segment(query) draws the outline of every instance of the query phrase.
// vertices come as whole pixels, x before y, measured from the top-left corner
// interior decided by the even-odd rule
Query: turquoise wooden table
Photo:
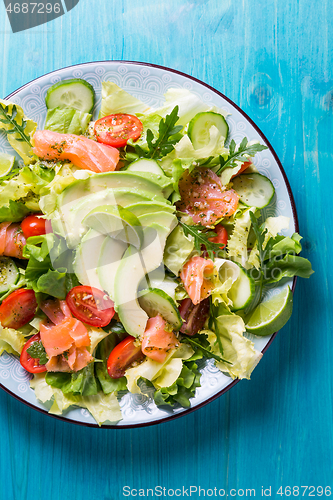
[[[0,6],[0,44],[1,62],[0,95],[4,96],[29,81],[47,72],[76,63],[107,59],[143,61],[171,67],[203,80],[232,99],[257,123],[274,147],[287,173],[296,201],[304,249],[303,255],[312,261],[316,273],[308,280],[299,280],[296,287],[294,313],[290,322],[277,336],[253,374],[251,382],[243,381],[213,403],[182,418],[156,426],[131,430],[90,429],[63,422],[41,414],[0,391],[0,499],[16,500],[74,500],[87,499],[116,500],[123,498],[132,490],[162,487],[161,494],[183,496],[200,497],[194,488],[212,489],[213,497],[223,489],[235,498],[252,496],[263,497],[262,489],[273,498],[286,498],[291,488],[291,496],[320,496],[321,489],[296,489],[302,486],[324,487],[333,487],[333,407],[332,272],[333,218],[329,210],[332,197],[333,83],[333,38],[330,1],[313,2],[309,0],[154,0],[80,0],[77,6],[63,16],[27,31],[12,33],[3,2]]]

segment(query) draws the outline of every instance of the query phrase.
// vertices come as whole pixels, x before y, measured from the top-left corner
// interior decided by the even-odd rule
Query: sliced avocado
[[[154,182],[156,184],[160,186],[160,187],[163,191],[163,195],[167,198],[169,197],[174,190],[173,187],[173,183],[172,178],[168,177],[162,173],[163,174],[158,174],[150,172],[140,171],[136,171],[135,174],[136,175],[140,176]],[[132,171],[131,169],[131,173],[135,173]]]
[[[147,202],[140,202],[130,205],[126,206],[127,210],[131,211],[134,215],[138,216],[163,211],[170,213],[174,213],[176,208],[172,205],[161,202],[153,201]]]
[[[98,275],[101,286],[102,289],[106,291],[113,301],[114,299],[114,295],[115,277],[122,258],[129,245],[122,241],[106,236],[99,253],[98,258]]]
[[[79,243],[81,238],[87,230],[86,226],[82,224],[82,221],[89,212],[95,208],[102,205],[119,205],[125,207],[142,202],[147,202],[152,198],[149,192],[125,188],[117,188],[115,189],[107,189],[98,192],[87,194],[84,196],[72,199],[71,193],[65,198],[70,200],[67,204],[63,203],[63,200],[59,200],[59,208],[52,220],[52,227],[54,232],[61,235],[66,238],[67,243],[70,248],[75,248]]]
[[[138,300],[138,289],[139,285],[147,274],[151,272],[159,266],[163,259],[163,255],[166,239],[171,229],[155,224],[144,229],[144,242],[139,252],[132,245],[128,248],[123,257],[118,268],[115,279],[114,298],[116,307],[120,320],[129,334],[135,337],[140,337],[144,333],[148,317],[146,313],[140,306]]]
[[[173,214],[167,212],[161,211],[159,212],[151,213],[139,216],[138,219],[142,226],[146,227],[150,226],[155,223],[165,227],[169,227],[171,232],[175,228],[178,222],[177,217]]]
[[[142,226],[138,218],[131,212],[119,205],[102,205],[91,210],[87,216],[83,219],[82,223],[86,226],[96,230],[101,233],[135,246],[136,248],[140,248],[143,241],[143,233]]]
[[[89,230],[82,239],[81,243],[76,250],[73,266],[74,272],[82,285],[86,285],[101,289],[102,289],[97,272],[98,268],[98,261],[101,249],[106,236],[90,228]]]

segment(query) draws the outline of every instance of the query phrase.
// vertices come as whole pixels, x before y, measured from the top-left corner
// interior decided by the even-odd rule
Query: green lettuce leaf
[[[311,264],[309,260],[292,254],[288,254],[281,258],[277,259],[273,259],[265,266],[264,275],[264,282],[268,284],[277,282],[284,278],[290,278],[296,276],[304,278],[309,278],[314,272],[312,268]]]
[[[95,395],[88,396],[74,395],[72,393],[64,394],[59,387],[49,385],[46,381],[46,376],[44,372],[41,374],[35,374],[33,379],[30,382],[30,387],[34,389],[37,399],[43,403],[54,401],[49,411],[52,414],[60,415],[65,411],[73,406],[79,406],[88,410],[99,425],[108,422],[115,423],[122,419],[119,402],[114,394],[104,395],[101,391]],[[60,386],[61,377],[59,376],[58,381]],[[57,383],[54,378],[55,385]]]
[[[15,329],[2,327],[0,323],[0,341],[2,341],[2,344],[0,344],[0,355],[4,350],[9,353],[21,354],[22,349],[26,341],[25,336]],[[10,346],[10,350],[8,352],[7,348],[8,344]]]
[[[201,112],[212,111],[222,114],[223,116],[227,116],[227,112],[207,102],[208,103],[203,102],[200,97],[186,89],[182,88],[171,88],[164,94],[165,100],[161,107],[154,109],[153,113],[164,117],[172,111],[176,105],[180,108],[178,113],[179,117],[178,124],[185,126],[197,114]]]
[[[100,392],[96,395],[81,398],[80,406],[85,407],[91,414],[96,421],[99,426],[107,423],[114,424],[123,419],[121,412],[120,405],[115,394],[113,393],[106,395]]]
[[[54,395],[53,388],[48,384],[47,383],[45,379],[46,375],[45,373],[42,373],[38,374],[34,374],[33,378],[30,382],[30,386],[35,392],[36,398],[43,403],[45,403],[52,400],[52,399]]]
[[[272,259],[273,257],[280,256],[287,254],[299,254],[302,250],[302,246],[300,242],[302,238],[298,233],[294,233],[291,237],[286,237],[279,235],[274,238],[270,239],[267,245],[266,250],[268,251],[269,259]]]
[[[244,211],[240,217],[236,218],[233,230],[227,244],[227,248],[228,256],[233,260],[239,263],[244,267],[247,268],[248,254],[247,248],[247,244],[249,233],[251,227],[251,223],[250,212],[254,213],[257,209],[254,207],[250,207]]]
[[[151,130],[154,139],[156,140],[159,134],[159,125],[162,118],[160,115],[154,114],[146,116],[140,113],[135,113],[138,117],[143,125],[143,130],[141,135],[139,139],[134,142],[131,138],[127,144],[133,147],[137,145],[147,152],[149,149],[147,139],[147,131]],[[134,157],[129,156],[134,153],[127,154],[126,158],[132,161],[140,156],[136,155]]]
[[[178,276],[180,270],[192,252],[194,248],[194,243],[193,238],[185,236],[184,232],[181,226],[178,225],[170,234],[167,239],[163,259],[164,263],[168,269]]]
[[[101,108],[99,118],[116,113],[124,113],[129,114],[146,113],[149,109],[149,107],[141,101],[119,87],[114,83],[110,81],[104,81],[102,84],[102,95]]]
[[[55,132],[62,133],[66,133],[79,135],[83,135],[86,131],[92,116],[91,114],[82,112],[72,108],[55,108],[53,109],[49,109],[47,112],[46,120],[44,128]]]
[[[62,270],[53,270],[49,269],[45,274],[41,275],[37,281],[36,291],[47,294],[62,300],[66,298],[67,292],[66,279],[67,281],[67,269],[63,268]]]
[[[215,332],[210,330],[205,330],[201,332],[206,334],[212,350],[215,354],[224,356],[222,358],[229,363],[221,362],[216,362],[216,366],[223,372],[229,374],[232,378],[249,379],[253,370],[262,357],[262,353],[256,350],[253,343],[243,335],[246,331],[244,322],[242,318],[234,314],[223,314],[215,318]],[[222,354],[220,344],[222,347]]]
[[[194,149],[191,141],[188,135],[184,135],[180,141],[175,145],[175,154],[177,158],[196,160],[205,159],[209,157],[215,157],[221,155],[228,155],[228,150],[224,146],[224,138],[216,127],[212,126],[210,130],[210,140],[208,144],[204,147],[200,149]]]
[[[32,211],[40,211],[39,202],[39,195],[41,190],[45,188],[54,176],[54,170],[45,168],[39,164],[35,164],[20,169],[18,174],[11,178],[0,183],[0,219],[8,221],[20,221],[28,213]]]
[[[9,200],[8,206],[4,206],[0,207],[0,223],[5,222],[18,222],[22,220],[27,214],[31,212],[24,203],[11,200]]]
[[[154,392],[154,399],[157,406],[162,406],[166,405],[173,406],[177,403],[186,408],[191,407],[190,398],[194,397],[197,386],[200,387],[200,381],[201,375],[196,364],[193,360],[192,362],[184,362],[181,372],[177,380],[169,387],[164,387]]]
[[[124,373],[127,380],[127,388],[132,393],[142,393],[141,389],[138,384],[139,379],[143,378],[153,383],[153,384],[157,389],[171,386],[178,378],[181,372],[183,366],[182,361],[190,358],[194,352],[190,346],[182,343],[178,348],[169,353],[164,363],[159,363],[147,357],[142,363],[137,366],[130,368]]]
[[[23,253],[25,257],[29,259],[24,276],[27,286],[37,292],[50,295],[59,299],[64,299],[71,288],[79,283],[72,271],[72,251],[68,249],[63,239],[58,237],[52,232],[47,234],[28,238]]]
[[[79,395],[88,396],[97,394],[98,390],[97,384],[94,373],[94,363],[90,363],[84,368],[77,372],[72,373],[56,372],[47,372],[45,379],[48,384],[61,390],[65,394],[72,394],[75,396]]]
[[[239,266],[235,263],[229,260],[219,258],[214,260],[214,265],[216,272],[213,277],[213,282],[214,288],[211,295],[213,304],[217,305],[221,302],[225,303],[226,307],[232,305],[232,300],[228,297],[228,293],[235,282],[238,278],[240,274],[240,270]]]
[[[96,375],[101,385],[104,394],[108,394],[119,391],[125,390],[127,389],[126,382],[126,378],[122,377],[118,379],[112,379],[109,375],[107,371],[107,361],[110,354],[117,342],[117,335],[111,332],[107,337],[102,340],[99,345],[96,354],[97,359],[102,360],[101,362],[96,362],[95,367]]]
[[[47,217],[52,219],[58,214],[54,214],[57,204],[57,198],[65,188],[77,180],[74,175],[76,169],[69,164],[65,164],[56,169],[56,174],[51,182],[41,191],[39,204],[42,211]]]
[[[24,161],[25,164],[29,164],[33,160],[31,140],[37,128],[37,123],[27,118],[24,114],[23,108],[9,101],[0,99],[0,129],[4,130],[7,135],[8,140],[13,149],[19,154]]]

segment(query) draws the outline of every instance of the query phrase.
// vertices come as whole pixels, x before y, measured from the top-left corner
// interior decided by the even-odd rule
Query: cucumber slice
[[[16,284],[19,278],[19,272],[16,265],[12,259],[8,257],[2,256],[0,259],[0,295],[2,295],[8,291],[10,286]]]
[[[270,203],[274,195],[275,191],[273,184],[267,177],[258,173],[253,173],[249,174],[243,174],[238,176],[233,179],[233,187],[240,197],[243,204],[250,207],[264,208],[266,206]]]
[[[190,122],[188,128],[188,135],[195,149],[201,149],[209,144],[210,136],[209,132],[211,127],[214,126],[216,127],[224,138],[226,140],[228,135],[229,129],[228,125],[223,115],[213,112],[201,112],[194,116]]]
[[[47,108],[51,109],[59,107],[62,108],[73,108],[86,113],[91,113],[93,109],[95,100],[95,95],[93,87],[86,81],[82,79],[71,79],[58,82],[48,89],[45,100]]]
[[[165,175],[164,172],[155,160],[151,159],[139,159],[131,163],[126,170],[132,172],[146,172],[159,175]]]
[[[232,286],[228,293],[229,298],[232,300],[233,304],[231,308],[232,311],[235,311],[243,309],[247,307],[253,299],[255,292],[255,285],[254,281],[250,275],[239,265],[240,271],[239,276]]]
[[[140,292],[139,303],[142,309],[147,313],[149,317],[153,317],[159,314],[169,323],[173,326],[175,330],[179,330],[183,322],[175,302],[168,294],[163,291],[159,289],[154,288],[152,289],[144,290]]]

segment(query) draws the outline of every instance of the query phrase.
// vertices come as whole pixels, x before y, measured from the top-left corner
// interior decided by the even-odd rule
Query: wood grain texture
[[[243,108],[262,130],[274,147],[288,175],[298,210],[305,257],[310,258],[316,271],[310,280],[297,280],[293,318],[279,334],[253,374],[251,382],[241,382],[228,393],[199,411],[169,423],[143,429],[114,431],[83,428],[46,417],[26,407],[1,390],[0,395],[0,499],[21,500],[75,500],[86,499],[117,500],[122,498],[122,487],[152,488],[158,485],[171,488],[194,485],[204,488],[255,488],[259,497],[262,487],[272,486],[272,498],[280,498],[274,493],[280,486],[309,485],[333,486],[332,379],[332,297],[333,293],[331,256],[333,225],[330,203],[332,197],[333,79],[333,36],[331,26],[332,1],[287,0],[162,0],[158,3],[154,0],[83,0],[70,12],[46,25],[12,35],[2,2],[0,6],[0,51],[2,55],[1,96],[5,96],[23,84],[49,71],[80,62],[109,59],[137,60],[168,66],[197,77],[221,91]]]

